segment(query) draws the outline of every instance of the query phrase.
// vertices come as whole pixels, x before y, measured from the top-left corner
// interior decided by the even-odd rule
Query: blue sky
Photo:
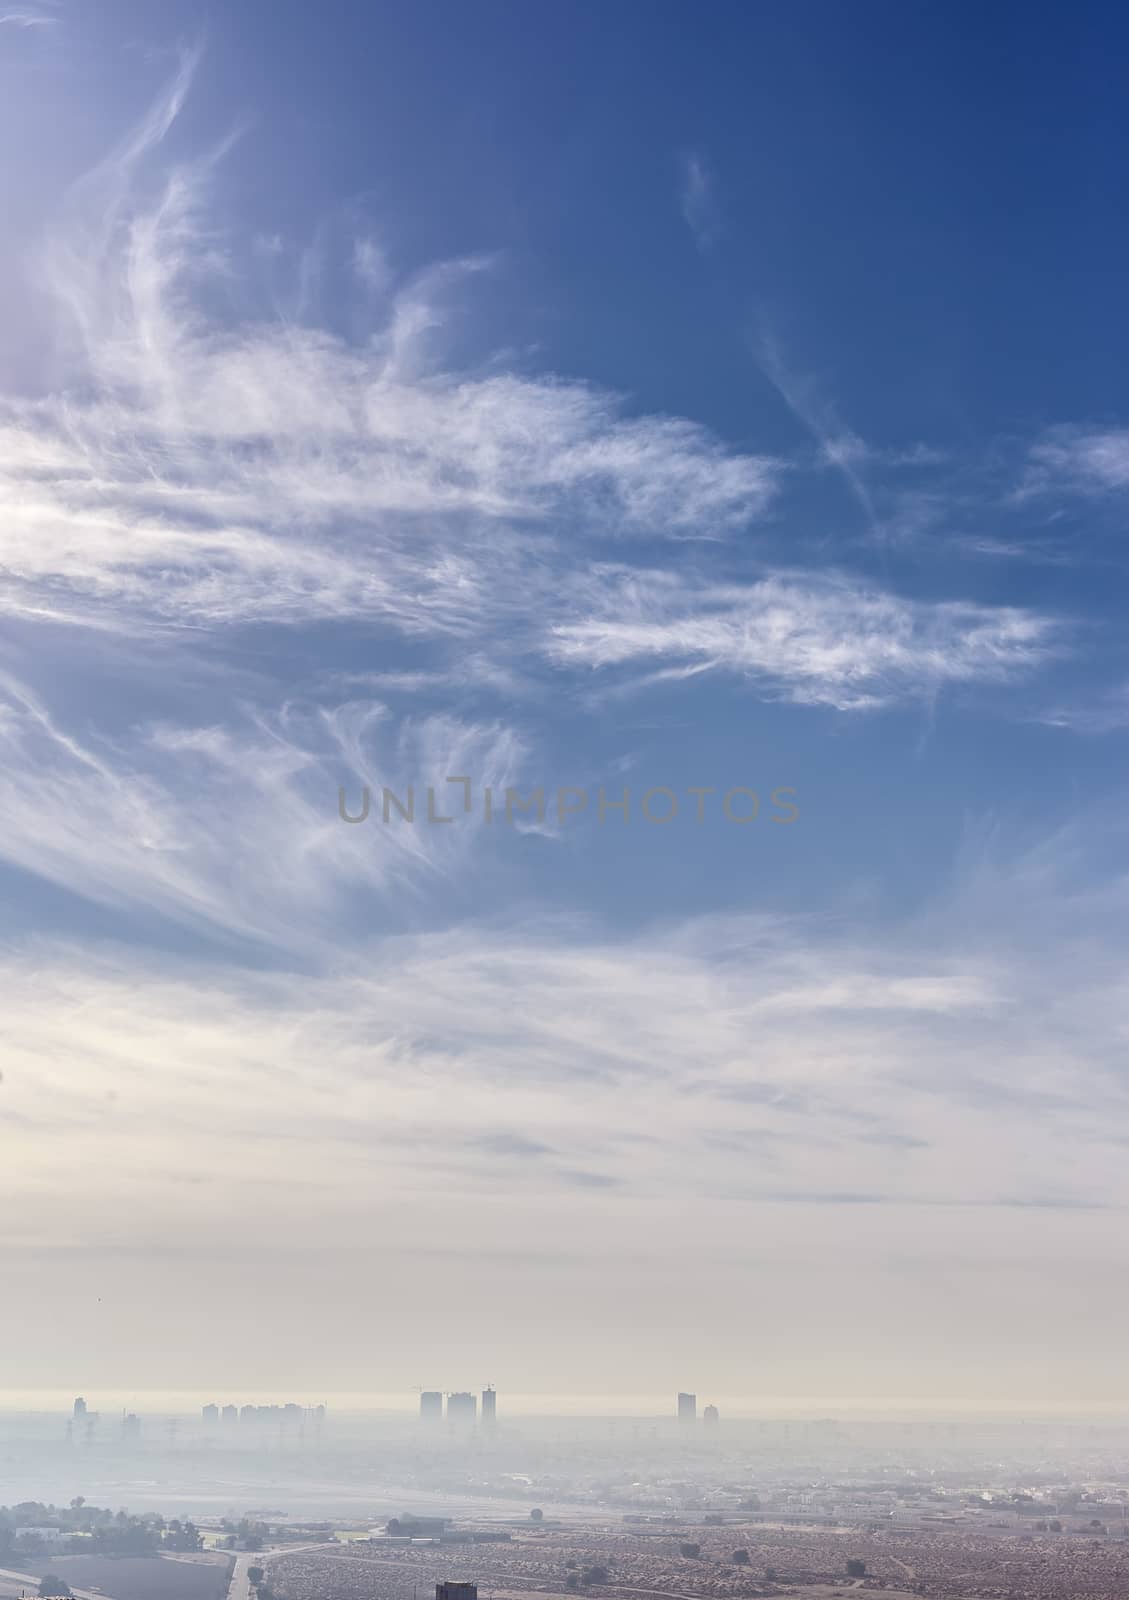
[[[593,7],[57,5],[19,0],[0,19],[0,190],[8,244],[0,270],[0,886],[6,899],[3,1106],[12,1140],[7,1260],[30,1294],[64,1256],[100,1307],[86,1383],[161,1385],[171,1349],[188,1384],[263,1372],[250,1310],[212,1335],[205,1307],[266,1258],[281,1332],[269,1378],[353,1391],[428,1383],[434,1310],[458,1294],[477,1319],[467,1357],[520,1390],[654,1389],[1031,1404],[1066,1360],[1079,1405],[1123,1382],[1113,1327],[1127,1308],[1109,1270],[1124,1210],[1126,824],[1129,664],[1122,636],[1129,459],[1124,17],[1114,7]],[[445,825],[381,823],[380,788],[443,786],[449,773],[472,779],[472,812]],[[379,1375],[360,1341],[319,1353],[314,1327],[378,1310],[357,1256],[372,1257],[395,1310]],[[484,823],[484,786],[548,791],[544,822]],[[638,809],[652,786],[678,793],[680,816],[656,827]],[[755,789],[762,813],[745,827],[722,814],[727,789]],[[35,1338],[28,1380],[48,1384],[67,1353]],[[630,821],[596,819],[599,788],[633,793]],[[767,1286],[795,1315],[748,1333]],[[567,785],[590,797],[585,814],[559,824],[554,795]],[[858,1286],[831,1350],[823,1308]],[[368,785],[374,814],[352,828],[337,813]],[[800,816],[780,826],[768,796],[784,787]],[[608,1325],[584,1343],[584,1307],[600,1302]]]

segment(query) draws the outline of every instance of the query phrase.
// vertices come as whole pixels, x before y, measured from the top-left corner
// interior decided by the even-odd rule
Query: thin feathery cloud
[[[448,715],[395,717],[371,698],[305,709],[291,705],[268,717],[244,707],[222,723],[191,727],[156,720],[112,737],[67,725],[24,685],[0,679],[0,814],[3,818],[0,859],[99,905],[166,919],[217,936],[310,953],[333,945],[357,896],[412,898],[489,856],[490,837],[481,830],[418,824],[349,826],[339,816],[339,790],[345,786],[347,814],[361,815],[362,789],[369,787],[373,817],[382,820],[385,785],[406,805],[412,790],[421,816],[426,814],[428,784],[437,792],[436,814],[445,814],[463,791],[446,783],[447,776],[472,775],[478,784],[516,784],[526,752],[522,739],[506,725],[469,723]]]
[[[1052,493],[1116,494],[1129,489],[1129,428],[1089,428],[1079,425],[1061,425],[1048,430],[1031,448],[1018,492],[1019,498]]]
[[[234,268],[207,224],[206,196],[217,156],[152,177],[151,158],[164,145],[190,90],[200,52],[186,53],[174,79],[137,128],[75,188],[68,221],[51,236],[46,272],[71,326],[70,387],[41,399],[0,398],[0,609],[15,618],[85,624],[129,634],[363,619],[400,634],[459,643],[494,682],[517,687],[538,657],[579,665],[651,661],[660,673],[684,676],[720,667],[740,672],[770,695],[850,708],[882,704],[952,682],[998,681],[1036,665],[1050,653],[1051,623],[1023,612],[920,603],[786,575],[730,590],[705,582],[685,595],[647,571],[586,606],[580,573],[613,542],[647,536],[683,542],[721,538],[765,515],[785,476],[782,462],[729,449],[693,421],[666,416],[630,417],[618,397],[580,381],[445,369],[443,323],[466,278],[485,269],[481,257],[443,265],[401,281],[369,233],[355,242],[354,269],[371,280],[385,317],[368,340],[352,345],[316,327],[275,317],[218,324],[201,310],[201,286]],[[765,368],[874,521],[873,503],[859,473],[870,452],[765,343]]]
[[[862,470],[872,453],[867,443],[841,421],[815,379],[797,373],[786,360],[778,338],[763,327],[754,342],[754,354],[760,369],[792,413],[815,442],[822,463],[838,472],[864,515],[872,532],[877,521],[871,494]]]
[[[450,300],[483,260],[455,261],[390,286],[391,270],[370,240],[359,240],[354,265],[385,290],[386,318],[369,341],[352,345],[315,327],[274,319],[217,324],[200,309],[202,286],[235,270],[205,218],[206,189],[218,154],[151,181],[148,158],[162,145],[188,94],[197,56],[188,55],[171,85],[136,130],[73,191],[68,219],[51,235],[43,271],[71,328],[68,386],[42,399],[0,398],[0,606],[11,612],[95,619],[123,629],[369,617],[401,631],[443,634],[490,625],[551,591],[553,562],[573,562],[578,538],[714,538],[761,516],[776,492],[781,468],[769,458],[730,451],[708,431],[682,418],[628,416],[620,398],[589,384],[557,378],[444,370],[441,349]]]
[[[701,155],[694,152],[684,152],[679,161],[679,201],[682,217],[693,236],[698,249],[704,253],[712,249],[721,235],[721,214],[717,199],[715,178]]]
[[[841,578],[795,574],[770,576],[745,586],[684,582],[668,572],[612,572],[590,588],[591,612],[555,626],[545,648],[550,659],[561,664],[606,668],[652,664],[675,675],[719,670],[748,677],[763,694],[804,704],[832,706],[845,711],[870,709],[959,684],[1003,682],[1039,667],[1059,650],[1061,627],[1049,618],[1017,607],[991,608],[965,602],[921,603]]]
[[[1072,705],[1060,704],[1049,709],[1036,719],[1044,724],[1088,735],[1101,735],[1129,730],[1129,683],[1122,682],[1086,700],[1080,700]]]

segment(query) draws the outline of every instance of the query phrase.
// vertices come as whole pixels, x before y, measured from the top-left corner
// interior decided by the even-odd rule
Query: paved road
[[[314,1549],[332,1549],[341,1547],[332,1545],[324,1546],[318,1543],[303,1543],[282,1546],[257,1552],[241,1552],[236,1554],[226,1600],[255,1600],[255,1594],[248,1576],[249,1569],[253,1566],[268,1567],[272,1558],[299,1551]],[[106,1597],[95,1597],[91,1600],[106,1600]]]
[[[263,1565],[262,1553],[254,1552],[236,1554],[226,1600],[254,1600],[254,1595],[248,1575],[251,1566]]]

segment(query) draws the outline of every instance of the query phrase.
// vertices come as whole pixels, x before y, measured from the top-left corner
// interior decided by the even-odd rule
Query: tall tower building
[[[84,1397],[78,1397],[74,1400],[73,1407],[73,1418],[78,1419],[86,1416],[87,1412],[87,1405]]]
[[[202,1421],[207,1424],[218,1422],[219,1418],[219,1409],[218,1405],[211,1403],[202,1407]]]
[[[421,1423],[433,1423],[441,1421],[443,1412],[443,1397],[440,1391],[421,1391],[419,1415]]]
[[[454,1392],[447,1396],[447,1421],[454,1425],[473,1426],[477,1416],[477,1400],[475,1394],[468,1392]]]
[[[679,1424],[683,1426],[692,1427],[696,1422],[696,1394],[680,1392],[677,1397],[677,1413]]]
[[[481,1418],[483,1426],[492,1427],[496,1421],[496,1392],[492,1386],[488,1386],[481,1392]]]
[[[718,1427],[720,1420],[720,1414],[717,1406],[712,1404],[705,1407],[703,1413],[703,1425],[707,1428],[712,1429]]]

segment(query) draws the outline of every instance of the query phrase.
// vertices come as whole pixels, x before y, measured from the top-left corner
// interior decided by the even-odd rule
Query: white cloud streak
[[[576,380],[446,370],[438,356],[451,299],[482,260],[455,262],[400,282],[370,235],[358,239],[352,263],[383,312],[370,340],[353,345],[292,319],[217,321],[202,312],[200,288],[233,281],[233,263],[207,224],[204,201],[216,157],[150,180],[150,159],[166,142],[193,80],[192,54],[143,122],[79,185],[46,253],[46,273],[73,332],[66,386],[40,399],[0,398],[0,609],[15,617],[94,625],[129,633],[362,619],[406,635],[456,639],[480,657],[489,638],[499,680],[520,681],[522,658],[548,652],[559,666],[649,662],[679,674],[727,667],[773,695],[852,709],[960,682],[999,681],[1046,659],[1051,623],[1016,609],[916,602],[857,585],[783,575],[742,586],[682,586],[673,576],[641,571],[589,610],[579,572],[628,534],[684,541],[720,538],[762,516],[780,487],[782,464],[767,457],[731,451],[697,424],[671,416],[630,417],[617,397]],[[870,511],[859,467],[868,452],[766,346],[763,359],[777,386]],[[699,202],[708,188],[704,167],[690,163],[686,179]]]
[[[755,343],[756,358],[762,371],[791,412],[817,444],[820,462],[838,472],[863,513],[871,532],[877,531],[877,520],[871,494],[862,470],[871,455],[870,446],[852,430],[844,424],[814,378],[796,373],[786,361],[778,339],[764,328]]]
[[[516,783],[525,753],[524,741],[504,724],[472,724],[447,715],[393,718],[379,701],[359,700],[322,708],[285,707],[271,718],[248,710],[220,725],[144,724],[114,738],[65,725],[27,688],[9,679],[0,684],[0,858],[97,904],[164,918],[212,934],[303,952],[328,949],[348,932],[346,919],[358,896],[417,896],[469,868],[472,854],[487,862],[490,842],[479,828],[403,823],[351,827],[338,814],[338,789],[345,784],[349,814],[359,813],[362,786],[372,788],[374,815],[380,817],[385,784],[404,801],[413,787],[419,815],[426,816],[428,784],[437,789],[436,814],[446,814],[462,790],[445,785],[447,775],[471,774],[479,785]]]
[[[219,324],[200,311],[200,288],[229,278],[234,268],[203,216],[212,160],[175,168],[152,193],[147,159],[164,142],[188,91],[196,60],[187,57],[170,89],[118,151],[79,185],[46,253],[45,274],[76,335],[67,387],[40,399],[0,401],[0,605],[19,613],[112,619],[118,627],[365,617],[408,631],[450,632],[505,612],[504,591],[541,592],[545,554],[586,534],[714,538],[759,517],[775,492],[779,467],[767,458],[732,452],[694,423],[676,417],[630,417],[617,397],[580,381],[444,371],[434,356],[451,297],[482,261],[455,262],[397,284],[376,245],[360,240],[354,264],[384,311],[371,341],[350,346],[320,330],[276,319]]]
[[[1093,494],[1119,493],[1129,489],[1129,428],[1089,428],[1079,425],[1061,425],[1051,429],[1031,448],[1020,492],[1020,496],[1061,492]]]
[[[1055,624],[1022,608],[991,608],[960,602],[921,604],[843,579],[778,575],[745,586],[684,583],[667,573],[609,573],[602,591],[593,586],[591,614],[556,626],[546,651],[556,662],[600,668],[649,665],[678,675],[719,669],[750,678],[767,694],[801,703],[861,711],[962,683],[1005,681],[1044,662],[1057,648]]]
[[[679,162],[679,200],[682,217],[690,231],[699,250],[704,253],[714,248],[721,231],[721,218],[716,195],[716,182],[703,157],[696,152],[683,152]]]

